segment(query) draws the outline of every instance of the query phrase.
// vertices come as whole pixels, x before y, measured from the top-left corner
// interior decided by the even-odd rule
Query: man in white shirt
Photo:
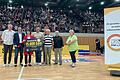
[[[14,31],[11,29],[13,29],[13,25],[12,24],[8,24],[8,29],[4,31],[3,32],[2,37],[1,37],[3,41],[4,47],[4,66],[6,66],[7,62],[7,54],[9,51],[8,63],[8,67],[10,65],[12,56],[13,45],[13,41]]]

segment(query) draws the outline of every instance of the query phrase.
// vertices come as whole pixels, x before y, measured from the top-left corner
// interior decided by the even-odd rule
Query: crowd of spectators
[[[0,31],[2,31],[6,29],[7,27],[7,23],[12,22],[14,26],[14,30],[18,30],[17,29],[19,26],[22,27],[23,30],[30,29],[33,31],[34,31],[36,26],[39,26],[41,29],[41,31],[44,31],[45,28],[48,28],[53,32],[57,30],[59,30],[61,32],[67,32],[71,29],[73,29],[76,31],[74,32],[83,33],[103,33],[103,14],[95,12],[90,11],[88,10],[84,11],[80,11],[78,16],[77,17],[73,16],[71,17],[69,14],[65,13],[61,10],[55,10],[46,8],[38,7],[9,7],[5,5],[4,6],[0,6]],[[75,13],[71,11],[71,14],[77,15]]]

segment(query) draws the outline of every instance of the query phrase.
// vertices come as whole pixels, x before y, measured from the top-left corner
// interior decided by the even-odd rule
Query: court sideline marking
[[[20,72],[19,76],[17,80],[21,80],[21,77],[23,73],[24,67],[25,66],[23,66]]]

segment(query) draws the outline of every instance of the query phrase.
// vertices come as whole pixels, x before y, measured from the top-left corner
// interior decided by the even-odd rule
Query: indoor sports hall
[[[120,80],[120,40],[120,0],[0,0],[0,80]]]

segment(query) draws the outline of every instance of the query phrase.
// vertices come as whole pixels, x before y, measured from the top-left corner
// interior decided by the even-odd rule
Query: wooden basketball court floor
[[[35,66],[34,63],[35,60],[33,55],[32,59],[33,65],[32,67],[19,67],[21,66],[15,67],[14,66],[8,67],[4,67],[2,66],[3,62],[3,56],[4,55],[0,54],[0,80],[120,80],[120,77],[118,77],[110,76],[109,70],[108,72],[107,69],[104,64],[104,57],[102,56],[87,56],[88,59],[92,59],[97,60],[99,61],[91,62],[77,62],[77,64],[75,68],[73,68],[70,66],[71,62],[64,62],[64,59],[70,59],[70,56],[68,55],[63,55],[63,65],[59,66],[61,65],[53,65],[53,63],[50,67],[49,65],[45,66],[41,65],[43,66]],[[54,57],[52,54],[52,59],[54,59]],[[13,56],[12,58],[12,65],[13,63]],[[23,61],[24,63],[24,60]]]
[[[0,59],[0,64],[1,62],[0,69],[0,80],[120,80],[120,77],[116,77],[110,76],[109,71],[108,72],[103,62],[103,57],[101,56],[89,56],[89,58],[100,59],[101,59],[100,61],[96,62],[78,62],[75,68],[73,68],[70,66],[70,62],[66,63],[64,61],[63,65],[59,66],[61,65],[54,65],[48,66],[50,65],[44,66],[40,66],[24,67],[19,67],[21,66],[16,67],[10,66],[12,67],[3,67],[2,64],[2,60],[3,60],[1,56]],[[70,58],[65,56],[64,59],[68,59]]]

